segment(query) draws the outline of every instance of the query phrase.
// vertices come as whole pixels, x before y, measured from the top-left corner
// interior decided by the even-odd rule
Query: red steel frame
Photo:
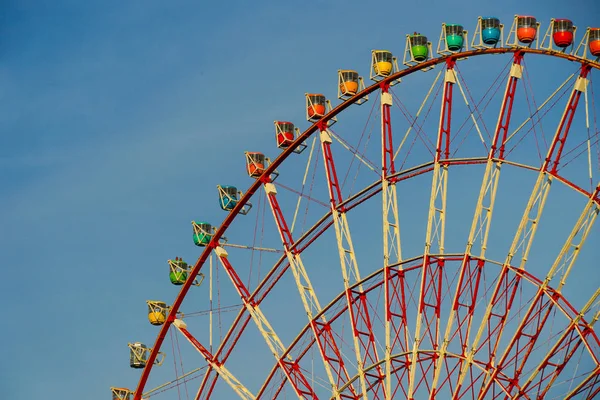
[[[318,344],[322,357],[334,373],[335,382],[338,387],[349,379],[349,375],[347,371],[337,342],[331,331],[329,322],[313,319],[311,322],[311,327]],[[267,193],[267,197],[273,211],[278,229],[285,249],[295,255],[299,254],[298,250],[292,247],[294,240],[282,212],[275,194],[273,193]],[[344,398],[358,399],[359,398],[352,389],[352,395]],[[269,184],[271,180],[267,177],[263,179],[263,184]]]
[[[453,88],[456,79],[454,69],[456,61],[455,57],[448,57],[446,61],[445,79],[443,93],[439,128],[436,143],[436,151],[434,157],[435,168],[433,176],[428,232],[425,246],[419,298],[417,322],[411,360],[408,397],[413,400],[416,392],[429,374],[433,375],[435,371],[439,368],[436,354],[417,353],[417,349],[425,348],[437,351],[439,342],[442,287],[445,261],[443,257],[439,258],[430,256],[432,242],[437,235],[440,245],[440,253],[443,252],[443,239],[446,185],[448,165],[440,160],[450,158],[451,118],[452,114]],[[421,372],[421,378],[416,382],[416,374],[417,362]],[[436,201],[441,201],[441,216],[437,217],[438,211]],[[437,223],[436,218],[441,218],[440,223]]]
[[[490,311],[484,331],[484,339],[474,352],[478,353],[486,348],[490,363],[494,362],[504,327],[518,289],[521,277],[517,275],[510,277],[507,268],[504,268],[499,276],[497,285],[492,295],[490,305]],[[572,92],[548,152],[541,169],[541,173],[547,173],[556,174],[560,159],[581,94],[575,87]],[[497,376],[494,374],[482,383],[480,396],[484,397],[490,387],[489,382]],[[585,78],[590,70],[589,66],[583,65],[579,76]],[[545,323],[546,319],[538,321],[540,331]],[[524,364],[529,354],[525,351],[522,362]]]
[[[468,243],[459,275],[459,279],[453,305],[452,320],[448,327],[450,331],[447,336],[451,342],[457,335],[461,344],[462,356],[466,358],[468,350],[467,345],[469,340],[475,305],[478,297],[484,263],[484,259],[474,260],[471,252],[473,243]],[[507,138],[518,81],[518,76],[510,74],[508,79],[496,129],[492,141],[488,157],[488,168],[494,168],[491,161],[497,157],[498,163],[497,169],[501,167],[501,162],[504,158],[505,143]],[[513,56],[513,66],[520,68],[524,54],[520,51],[516,51]],[[485,192],[491,189],[493,174],[491,172],[485,177],[489,180],[483,182]],[[456,368],[462,369],[464,359],[458,359]],[[458,382],[458,388],[455,393],[460,393],[461,384]],[[489,224],[490,215],[485,222]],[[470,242],[474,242],[474,238],[470,238]],[[477,207],[483,207],[482,203]],[[456,319],[456,327],[453,326]],[[500,144],[497,143],[501,137]],[[481,198],[480,203],[485,199]],[[442,382],[442,386],[447,382]],[[492,192],[491,196],[496,195]]]
[[[279,355],[280,357],[277,362],[280,365],[298,397],[305,399],[318,399],[313,389],[299,367],[297,361],[293,362],[286,360],[286,358]],[[226,256],[220,255],[219,257],[226,271],[233,283],[245,306],[248,307],[257,308],[258,306],[251,298],[250,293],[231,264]]]
[[[160,330],[141,376],[134,394],[134,400],[140,400],[152,367],[170,326],[175,319],[182,302],[191,286],[193,280],[189,279],[182,287],[178,295],[172,304],[165,323]],[[190,272],[191,277],[199,274],[204,264],[226,230],[248,201],[260,187],[263,182],[256,180],[238,202],[236,206],[227,216],[214,235],[211,243],[201,254]],[[381,83],[387,83],[398,79],[421,69],[430,67],[446,61],[444,57],[431,59],[412,67],[399,71],[378,84],[373,84],[346,101],[337,106],[323,117],[322,121],[326,121],[332,118],[363,97],[375,91]],[[494,48],[490,49],[466,51],[453,57],[472,57],[485,54],[498,54],[519,52],[551,56],[577,62],[582,64],[582,71],[586,74],[592,68],[600,69],[597,65],[586,62],[575,56],[564,53],[558,53],[535,49]],[[224,363],[231,352],[248,323],[250,317],[241,310],[238,317],[215,355],[220,362]],[[263,176],[268,176],[299,146],[319,128],[316,122],[304,132],[268,166]],[[563,123],[567,128],[561,136],[552,142],[552,151],[558,145],[558,156],[549,172],[558,178],[558,163],[579,97],[577,94],[576,99],[571,98],[570,105],[572,112],[569,119],[563,118]],[[196,398],[201,398],[204,388],[208,388],[207,397],[212,391],[218,377],[214,372],[209,366]],[[595,387],[600,380],[600,368],[595,374],[591,374],[588,379],[588,389],[598,391]],[[277,281],[277,277],[264,288],[263,299]],[[569,183],[573,188],[582,193],[587,192],[574,184]],[[550,160],[546,160],[546,171]],[[279,274],[285,273],[285,266]],[[222,358],[217,357],[223,352]],[[279,262],[276,267],[283,265]]]
[[[442,157],[442,148],[444,152],[443,154],[445,160],[450,158],[451,121],[452,113],[453,92],[454,82],[447,80],[444,84],[442,103],[442,107],[439,131],[437,141],[436,152],[434,161],[439,162]],[[456,62],[456,57],[450,57],[446,59],[446,73],[454,74],[454,69]]]
[[[589,342],[583,345],[592,345],[600,350],[600,341],[590,326],[567,300],[559,293],[545,291],[544,294],[552,298],[557,308],[571,320],[566,333],[573,332],[573,337],[568,343],[583,342],[583,338],[589,337]],[[364,292],[368,294],[385,284],[385,271],[382,269],[352,286],[355,288],[361,285],[366,287]],[[345,303],[345,293],[341,292],[323,311],[323,315],[333,309],[339,308],[341,310],[329,318],[330,323],[334,323],[343,313],[348,312],[347,307],[335,307],[341,303]],[[508,270],[512,274],[521,276],[524,281],[538,288],[543,287],[543,282],[534,276],[514,266],[508,266]],[[310,328],[310,324],[307,324],[298,337],[288,348],[288,352],[294,351],[299,354],[298,361],[307,353],[314,342],[310,342],[303,347],[298,348],[300,343],[298,339],[304,335]],[[418,273],[423,267],[421,257],[417,257],[407,261],[403,263],[410,265],[404,268],[404,273]],[[582,382],[580,386],[590,389],[596,390],[593,380],[596,372],[595,369],[587,380]],[[462,262],[464,255],[458,254],[450,254],[445,256],[445,262]],[[494,264],[496,268],[502,268],[501,263],[491,263],[477,257],[473,257],[473,262],[488,267]],[[496,386],[501,384],[500,379],[507,379],[505,375],[499,374],[495,379]],[[489,368],[485,361],[476,361],[478,368]],[[424,351],[424,357],[435,357],[437,353]],[[394,373],[399,373],[405,367],[401,361]],[[356,381],[359,376],[353,376],[349,383]],[[557,346],[564,342],[562,338],[557,341]],[[576,349],[567,348],[570,352],[575,353]],[[404,359],[401,354],[395,359]],[[275,374],[273,370],[270,375]],[[479,378],[474,378],[475,382]],[[600,365],[600,361],[596,362]]]
[[[379,359],[368,308],[362,288],[353,289],[346,289],[347,304],[351,318],[352,331],[360,346],[359,369],[376,363]],[[331,209],[335,219],[340,218],[342,224],[348,223],[342,217],[345,211],[343,204],[344,202],[336,170],[330,141],[322,140],[322,148],[330,199]],[[366,383],[374,399],[384,398],[385,394],[384,379],[385,375],[381,367],[377,367],[374,374],[365,374]],[[322,134],[327,134],[327,122],[320,122],[318,126]],[[352,248],[351,238],[347,236],[348,246]],[[342,265],[342,268],[346,268],[351,266]],[[360,280],[360,276],[356,276],[356,280]],[[343,240],[338,237],[338,241]]]
[[[401,391],[402,395],[406,396],[409,384],[408,367],[410,363],[410,358],[408,354],[409,346],[409,332],[406,305],[406,293],[403,268],[402,264],[395,266],[389,266],[392,260],[386,259],[384,266],[385,320],[388,327],[385,335],[391,336],[385,340],[389,340],[386,358],[398,352],[407,353],[399,360],[391,361],[386,373],[391,375],[392,369],[398,384],[396,390],[391,390],[391,380],[386,390],[388,398],[394,398],[397,390]],[[397,181],[394,157],[393,136],[391,121],[391,104],[382,100],[382,190],[385,195],[389,185],[395,185]],[[389,94],[390,84],[383,81],[380,85],[382,99],[385,94]],[[383,207],[388,208],[387,195],[384,199]],[[386,222],[384,219],[384,224],[390,224],[389,215]],[[398,224],[395,220],[390,223]],[[392,368],[399,365],[401,368]],[[387,257],[393,257],[389,253]],[[399,375],[398,371],[403,371]],[[387,379],[391,379],[390,375]]]
[[[395,167],[392,129],[391,120],[391,105],[384,103],[382,106],[382,178],[385,179],[389,176],[396,173]],[[390,86],[388,82],[383,82],[379,84],[382,95],[389,93]]]

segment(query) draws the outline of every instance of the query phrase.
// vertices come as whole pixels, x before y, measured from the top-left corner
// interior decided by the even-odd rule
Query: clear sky
[[[274,152],[271,121],[284,115],[295,121],[303,120],[303,93],[328,89],[332,98],[336,69],[347,66],[367,75],[370,48],[393,48],[398,55],[404,47],[404,34],[416,30],[429,33],[435,42],[442,22],[460,21],[471,31],[478,15],[495,14],[508,23],[515,13],[534,15],[545,23],[552,17],[572,18],[580,28],[600,24],[600,10],[596,0],[547,0],[488,2],[475,1],[379,2],[329,0],[291,1],[228,1],[4,0],[0,1],[0,249],[3,277],[0,281],[0,303],[7,308],[0,335],[3,351],[0,360],[0,392],[5,399],[108,399],[110,385],[135,385],[138,375],[128,370],[126,342],[144,331],[144,340],[151,344],[155,334],[139,324],[146,310],[143,301],[169,284],[153,273],[185,246],[189,260],[200,254],[189,242],[189,219],[207,214],[219,222],[215,184],[235,181],[241,188],[250,183],[243,170],[243,151],[251,148]]]

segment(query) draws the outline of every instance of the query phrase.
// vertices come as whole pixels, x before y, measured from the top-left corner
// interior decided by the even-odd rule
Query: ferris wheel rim
[[[600,63],[571,54],[550,50],[533,49],[524,47],[503,47],[499,48],[486,48],[454,53],[450,55],[437,57],[403,69],[379,81],[373,83],[351,97],[343,101],[324,115],[305,130],[266,167],[262,175],[255,180],[241,197],[235,206],[227,215],[216,230],[210,242],[201,253],[190,272],[191,277],[198,275],[212,252],[218,245],[220,240],[231,224],[242,212],[243,208],[259,189],[261,185],[270,181],[271,174],[304,142],[318,130],[320,126],[333,118],[368,95],[389,83],[411,74],[442,63],[450,59],[457,60],[484,55],[494,55],[517,53],[544,55],[578,63],[585,67],[600,70]],[[140,400],[148,378],[163,342],[172,324],[175,320],[180,306],[192,285],[193,280],[186,280],[169,309],[168,315],[160,329],[141,375],[134,393],[134,400]],[[580,192],[586,193],[576,185],[565,179],[561,180]],[[245,312],[243,306],[236,320]],[[596,203],[600,204],[600,196],[593,199]],[[292,246],[297,246],[298,238]],[[530,169],[539,170],[532,167]]]

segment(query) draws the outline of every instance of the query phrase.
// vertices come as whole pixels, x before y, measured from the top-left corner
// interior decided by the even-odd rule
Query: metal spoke
[[[392,386],[392,354],[399,352],[405,353],[404,359],[405,365],[409,365],[408,347],[409,333],[407,323],[405,289],[402,261],[400,226],[397,200],[396,179],[388,177],[395,174],[395,170],[393,138],[391,123],[391,108],[393,100],[388,85],[381,85],[381,93],[382,176],[383,241],[384,269],[385,319],[385,387],[386,399],[391,399],[393,395]],[[407,382],[403,382],[405,376],[400,376],[397,381],[403,392],[407,390]],[[398,266],[393,269],[392,265]]]
[[[408,398],[413,398],[425,376],[416,383],[416,376],[417,364],[423,369],[424,376],[431,367],[436,371],[440,367],[436,359],[425,358],[419,359],[419,350],[425,348],[438,351],[442,277],[444,265],[444,257],[435,258],[432,254],[444,255],[447,183],[448,177],[448,164],[441,160],[449,158],[450,150],[451,118],[453,95],[453,87],[456,82],[456,76],[454,68],[456,60],[452,58],[447,58],[444,85],[435,157],[426,234],[417,317],[410,365]],[[431,393],[435,393],[435,385]]]
[[[509,128],[518,81],[522,76],[522,53],[517,52],[514,56],[499,114],[497,126],[491,144],[485,171],[466,246],[465,254],[459,274],[459,279],[453,301],[453,309],[448,320],[441,348],[441,363],[451,342],[458,334],[459,343],[463,356],[466,356],[473,319],[474,309],[478,296],[488,239],[496,197],[504,153],[505,143]],[[459,392],[466,377],[467,369],[461,369],[463,362],[459,360],[459,374],[454,399]],[[479,260],[472,259],[472,253],[478,253]],[[456,329],[454,324],[456,320]]]
[[[331,148],[331,133],[327,128],[327,124],[321,124],[320,129],[320,134],[327,181],[328,185],[332,215],[346,296],[348,310],[351,318],[354,346],[363,397],[369,398],[368,390],[376,398],[385,395],[384,374],[382,368],[377,368],[373,375],[366,375],[364,371],[368,364],[375,364],[379,359],[372,329],[371,319],[362,286],[358,286],[355,290],[350,288],[351,285],[361,280],[359,268],[355,253],[350,229],[345,211],[342,205],[343,201],[340,185]]]
[[[294,241],[276,197],[277,193],[274,183],[266,182],[264,186],[286,254],[289,263],[308,318],[311,323],[311,327],[319,349],[332,391],[334,399],[341,399],[339,388],[341,383],[347,381],[349,377],[337,342],[331,332],[330,326],[323,314],[320,321],[313,321],[314,316],[319,315],[322,309],[307,273],[298,250],[290,248]],[[356,393],[352,387],[352,394]]]
[[[241,399],[249,400],[253,400],[256,398],[230,371],[218,360],[188,331],[185,323],[181,319],[176,319],[173,324],[183,335],[198,351],[223,380],[236,392]]]
[[[300,369],[296,367],[296,363],[290,355],[283,357],[286,348],[257,304],[251,301],[250,293],[229,261],[227,252],[223,247],[217,246],[215,250],[216,255],[230,278],[245,306],[258,328],[266,343],[284,372],[288,380],[292,385],[297,396],[301,399],[309,398],[313,399],[317,398],[315,393]]]

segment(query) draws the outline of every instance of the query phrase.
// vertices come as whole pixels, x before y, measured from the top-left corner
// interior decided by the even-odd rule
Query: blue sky
[[[0,282],[0,296],[7,312],[0,335],[4,348],[0,364],[0,391],[7,399],[56,398],[108,399],[110,385],[134,385],[138,376],[128,370],[126,340],[135,340],[145,310],[143,301],[168,286],[153,273],[184,244],[190,260],[199,252],[189,244],[189,222],[196,214],[211,215],[215,222],[220,220],[214,188],[217,183],[234,182],[242,188],[249,183],[244,173],[242,152],[250,148],[274,152],[271,121],[283,115],[294,121],[303,121],[303,93],[328,89],[332,98],[336,70],[347,65],[367,74],[370,48],[391,48],[400,54],[405,33],[420,29],[436,40],[441,22],[461,21],[471,30],[478,15],[495,14],[507,21],[516,13],[532,14],[545,23],[551,17],[569,17],[582,27],[597,24],[598,6],[591,1],[573,0],[565,11],[565,3],[553,0],[522,2],[511,0],[500,3],[464,2],[382,2],[375,5],[358,1],[241,1],[219,2],[134,0],[130,1],[3,0],[0,21],[0,161],[0,238],[4,277]],[[146,329],[144,341],[152,343],[154,332]]]

